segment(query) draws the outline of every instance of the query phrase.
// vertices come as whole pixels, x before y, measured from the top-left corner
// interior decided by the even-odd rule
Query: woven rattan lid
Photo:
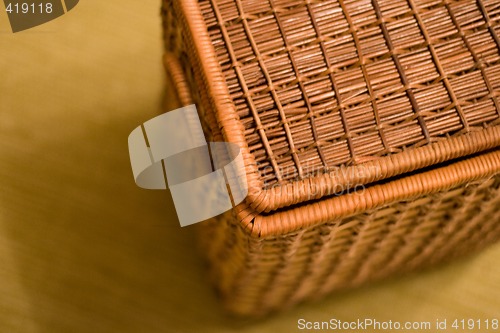
[[[187,52],[199,77],[198,86],[206,112],[214,115],[212,129],[220,132],[224,140],[238,143],[244,150],[250,188],[247,204],[255,212],[268,212],[347,191],[358,185],[365,185],[483,151],[495,149],[500,143],[500,2],[496,0],[459,1],[413,0],[268,0],[189,0],[176,3],[185,17],[184,40],[188,45]]]

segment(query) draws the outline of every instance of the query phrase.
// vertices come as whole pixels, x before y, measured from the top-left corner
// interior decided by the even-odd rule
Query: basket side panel
[[[205,246],[207,255],[211,263],[212,275],[220,293],[230,311],[245,315],[260,315],[292,305],[309,298],[316,298],[336,290],[351,288],[392,275],[410,272],[476,251],[500,239],[500,174],[429,196],[389,204],[381,209],[369,211],[341,220],[334,220],[319,226],[299,231],[287,236],[264,239],[250,238],[242,232],[231,216],[227,215],[201,225],[202,242]]]

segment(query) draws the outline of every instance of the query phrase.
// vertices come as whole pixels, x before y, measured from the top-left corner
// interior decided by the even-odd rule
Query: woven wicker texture
[[[464,186],[426,196],[392,203],[380,209],[374,209],[343,219],[336,219],[315,227],[307,228],[284,236],[261,239],[250,237],[234,224],[234,218],[227,216],[204,225],[200,237],[212,265],[212,277],[226,306],[230,311],[244,315],[260,315],[289,306],[308,298],[317,298],[336,290],[342,290],[397,274],[405,273],[476,251],[500,239],[500,175],[468,183]]]
[[[469,132],[475,126],[482,127],[498,119],[500,108],[498,98],[500,94],[500,3],[496,1],[466,1],[404,0],[298,1],[284,0],[256,1],[237,0],[215,1],[201,0],[200,6],[232,99],[245,130],[245,136],[250,150],[254,155],[265,187],[281,182],[304,178],[340,165],[351,165],[416,146],[420,146],[457,133]]]
[[[496,1],[380,1],[333,1],[165,0],[163,10],[166,47],[165,66],[176,86],[181,104],[197,103],[210,139],[234,142],[240,145],[245,161],[250,191],[246,201],[224,216],[200,226],[204,251],[208,256],[214,281],[227,307],[238,314],[263,314],[336,290],[352,287],[398,273],[411,271],[474,251],[500,239],[500,117],[500,4]]]
[[[500,54],[499,37],[500,5],[492,1],[414,2],[410,1],[369,2],[317,1],[254,2],[250,1],[189,1],[179,2],[166,1],[164,8],[166,46],[183,62],[193,92],[197,95],[194,101],[206,109],[207,128],[221,139],[239,144],[242,148],[248,171],[249,193],[247,204],[258,214],[335,194],[338,187],[348,188],[354,184],[367,184],[495,147],[500,144],[499,127]],[[338,168],[354,169],[351,177],[339,176]]]

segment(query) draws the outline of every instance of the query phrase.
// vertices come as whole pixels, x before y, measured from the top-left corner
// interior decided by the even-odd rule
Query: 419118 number
[[[52,3],[47,3],[43,4],[43,3],[38,4],[32,3],[14,3],[16,4],[9,3],[6,8],[6,12],[10,14],[51,14],[53,11],[53,7]]]
[[[493,319],[489,320],[487,319],[483,320],[479,319],[455,319],[452,324],[451,327],[456,330],[469,330],[473,331],[488,330],[499,330],[499,319]]]

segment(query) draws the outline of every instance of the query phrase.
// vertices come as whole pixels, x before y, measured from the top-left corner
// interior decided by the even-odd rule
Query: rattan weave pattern
[[[428,144],[425,140],[397,149],[393,147],[391,152],[385,155],[364,156],[355,163],[330,166],[328,172],[322,169],[309,168],[305,178],[293,177],[294,163],[278,166],[279,173],[275,173],[270,165],[273,159],[257,153],[248,136],[249,132],[267,133],[257,113],[255,128],[245,130],[245,121],[237,111],[240,104],[229,91],[238,87],[238,82],[227,81],[227,71],[222,71],[221,65],[224,61],[219,54],[231,55],[230,49],[225,51],[223,44],[212,36],[226,23],[216,21],[214,16],[207,16],[207,11],[202,9],[204,3],[190,0],[178,4],[167,1],[164,12],[166,47],[180,58],[188,75],[193,74],[190,69],[199,70],[191,64],[198,64],[203,72],[198,73],[199,80],[190,79],[191,89],[195,94],[200,93],[198,100],[200,106],[207,109],[206,115],[208,126],[214,135],[220,134],[220,139],[236,143],[242,148],[248,170],[249,192],[247,203],[256,212],[269,212],[298,203],[331,195],[338,186],[347,188],[352,184],[366,184],[436,164],[451,159],[472,154],[478,151],[490,149],[499,145],[500,122],[496,108],[500,73],[499,52],[496,42],[497,32],[487,26],[498,27],[499,12],[489,3],[484,11],[488,15],[485,22],[490,22],[486,27],[477,16],[459,31],[465,32],[463,38],[458,32],[449,39],[460,37],[464,45],[480,45],[476,50],[471,46],[472,51],[469,55],[480,59],[479,64],[468,71],[452,75],[450,82],[456,79],[462,89],[459,96],[467,95],[469,100],[461,100],[460,107],[475,117],[473,121],[475,125],[455,131],[449,120],[453,118],[453,104],[442,104],[443,109],[426,112],[422,117],[433,123],[433,119],[441,119],[444,123],[440,127],[441,132],[431,138],[432,144]],[[419,113],[412,109],[406,110],[391,102],[382,106],[392,110],[392,117],[401,120],[400,114],[413,114],[397,124],[386,124],[389,132],[399,127],[398,138],[413,134],[405,126],[418,123],[416,116]],[[423,105],[431,106],[435,104],[433,87],[440,86],[442,77],[430,82],[417,81],[416,85],[400,93],[403,100],[408,94],[415,95],[414,90],[422,91]],[[404,79],[393,65],[393,73],[376,77],[372,83],[379,83],[385,80],[384,86],[396,85]],[[342,132],[345,140],[347,134],[342,131],[342,125],[329,116],[335,113],[335,108],[325,115],[326,129],[332,132]],[[412,77],[417,80],[422,70],[433,64],[423,60],[424,65],[414,61],[405,71],[412,71]],[[276,176],[280,173],[287,175],[288,179],[277,183],[267,178],[267,173],[271,170]],[[363,124],[371,113],[362,114],[356,111],[357,117],[352,119]],[[458,8],[468,8],[467,13],[471,11],[470,1],[458,1]],[[482,82],[483,88],[493,93],[484,95],[475,92]],[[455,61],[468,56],[466,52],[450,57],[449,61]],[[175,11],[190,13],[184,22],[181,17],[176,17]],[[389,53],[381,57],[382,61],[375,61],[376,64],[391,60],[393,56]],[[286,135],[272,140],[283,147]],[[350,174],[359,175],[359,166],[363,171],[363,176],[343,177],[338,174]],[[332,151],[342,151],[337,145],[340,139],[331,143]],[[423,57],[419,54],[429,53],[424,49],[414,57],[417,61]],[[330,102],[335,103],[335,93],[330,91]],[[482,58],[489,58],[489,66],[485,67]],[[354,169],[349,172],[338,172],[339,168]],[[386,99],[394,98],[399,99],[399,95],[389,94]],[[246,95],[249,92],[245,84],[240,84]],[[290,2],[291,9],[295,8],[300,2]],[[308,163],[317,163],[318,159],[308,158]],[[234,64],[235,71],[239,71],[239,61]],[[228,2],[233,9],[239,2]],[[204,95],[205,91],[200,91],[200,87],[206,87],[208,95]],[[240,36],[240,43],[245,43],[245,36]],[[442,42],[442,39],[432,39],[433,43]],[[260,152],[265,145],[257,144]],[[479,31],[471,35],[472,27]],[[379,101],[372,101],[370,105],[378,105]],[[294,134],[306,134],[302,129]],[[321,191],[314,191],[313,187],[320,187]],[[327,4],[332,1],[323,1],[319,4]],[[425,45],[416,45],[417,48],[427,47]],[[347,37],[351,30],[343,33]],[[376,170],[367,174],[365,170]],[[455,20],[458,16],[451,11]],[[482,73],[486,74],[486,78],[481,78]],[[408,28],[404,24],[400,30]],[[361,105],[366,102],[357,100]],[[338,73],[329,73],[329,77]],[[477,78],[471,81],[471,75]],[[489,37],[490,44],[485,44]],[[429,44],[427,48],[435,48]],[[315,89],[323,89],[315,85]],[[236,21],[245,21],[235,18]]]
[[[228,215],[204,225],[200,234],[203,247],[212,263],[212,277],[227,308],[232,312],[244,315],[262,315],[310,298],[317,298],[336,290],[343,290],[396,274],[405,273],[440,263],[459,256],[470,254],[500,239],[500,175],[473,181],[464,186],[422,197],[416,197],[402,201],[397,201],[378,209],[372,209],[344,219],[335,219],[321,225],[307,228],[283,236],[261,239],[250,237],[235,224],[232,216]]]
[[[424,0],[383,1],[379,0],[291,1],[199,0],[200,6],[232,99],[245,130],[246,140],[258,166],[265,188],[280,183],[304,178],[340,165],[351,165],[425,144],[453,134],[469,132],[475,126],[481,127],[497,120],[500,112],[500,54],[499,50],[500,4],[496,1],[446,1]]]
[[[200,225],[201,242],[209,261],[214,282],[228,308],[233,312],[248,315],[264,314],[331,291],[355,286],[401,272],[411,271],[474,251],[500,239],[500,130],[499,121],[500,59],[499,35],[500,5],[493,1],[355,1],[337,1],[164,0],[163,13],[167,53],[164,60],[167,70],[176,87],[181,105],[196,102],[211,140],[226,140],[239,144],[243,153],[251,192],[246,201],[224,216]],[[339,186],[349,190],[350,184],[361,185],[362,191],[337,194],[333,190]],[[319,9],[316,28],[303,15]],[[274,165],[283,174],[267,177],[266,170]],[[240,30],[253,32],[254,44]],[[273,30],[288,37],[280,39],[272,37]],[[313,29],[324,29],[319,40]],[[322,132],[335,136],[325,141]],[[327,65],[325,54],[334,56]]]

